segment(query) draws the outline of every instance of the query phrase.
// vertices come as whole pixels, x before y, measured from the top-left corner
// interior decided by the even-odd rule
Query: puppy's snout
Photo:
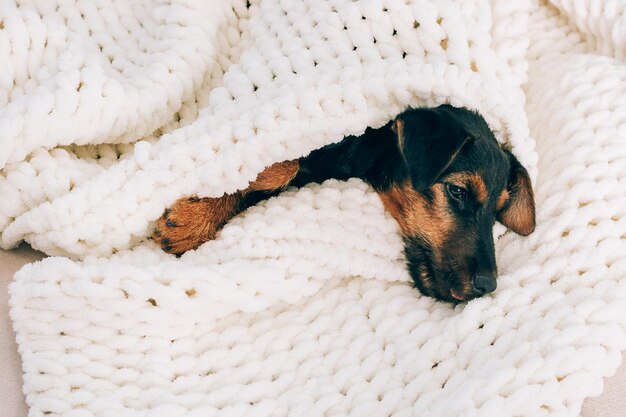
[[[491,274],[479,274],[475,276],[473,280],[474,294],[479,297],[492,292],[496,289],[497,285],[495,276]]]

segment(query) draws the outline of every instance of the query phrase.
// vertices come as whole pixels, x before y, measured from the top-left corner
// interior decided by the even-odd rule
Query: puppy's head
[[[385,207],[400,224],[405,242],[405,251],[410,273],[420,292],[444,301],[459,302],[481,296],[495,290],[497,272],[493,236],[493,227],[496,220],[518,234],[525,236],[533,232],[535,225],[535,213],[533,192],[527,171],[510,152],[500,147],[484,119],[476,113],[465,109],[444,105],[436,108],[407,110],[393,121],[392,125],[407,174],[402,182],[396,183],[380,194]]]

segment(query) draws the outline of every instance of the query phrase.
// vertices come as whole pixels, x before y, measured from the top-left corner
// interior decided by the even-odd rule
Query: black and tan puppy
[[[235,215],[255,203],[278,193],[289,185],[299,187],[312,182],[319,183],[331,178],[342,180],[357,177],[370,184],[379,195],[386,209],[399,224],[405,243],[405,253],[410,274],[419,290],[424,294],[444,301],[459,302],[487,294],[495,289],[497,272],[492,228],[497,220],[513,231],[524,236],[532,233],[535,227],[534,197],[527,171],[509,151],[500,147],[484,119],[472,110],[443,105],[436,108],[409,109],[380,129],[368,128],[362,136],[345,138],[342,142],[324,147],[298,160],[283,162],[267,167],[246,190],[219,198],[189,198],[178,200],[159,220],[153,237],[167,253],[180,254],[214,238],[218,230]]]

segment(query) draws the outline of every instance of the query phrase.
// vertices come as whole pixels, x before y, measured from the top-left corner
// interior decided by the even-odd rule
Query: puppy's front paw
[[[205,242],[214,239],[217,233],[225,223],[237,213],[237,207],[239,199],[239,195],[226,195],[220,198],[206,198],[190,197],[177,200],[170,209],[166,209],[163,215],[157,222],[157,226],[153,233],[152,238],[166,252],[179,255],[189,250],[195,249]]]

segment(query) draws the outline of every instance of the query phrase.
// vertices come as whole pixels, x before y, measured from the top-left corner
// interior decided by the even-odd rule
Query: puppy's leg
[[[157,226],[152,235],[153,239],[168,253],[179,254],[198,247],[203,243],[214,238],[221,227],[237,213],[242,193],[228,194],[218,198],[204,198],[192,197],[179,199],[167,210],[157,222]]]
[[[275,195],[288,186],[299,170],[299,160],[293,160],[274,164],[260,173],[247,189],[217,198],[206,198],[190,197],[177,200],[171,208],[166,210],[162,217],[157,221],[157,226],[152,237],[167,253],[181,254],[189,250],[195,249],[203,243],[216,237],[218,231],[234,216],[257,202]]]

